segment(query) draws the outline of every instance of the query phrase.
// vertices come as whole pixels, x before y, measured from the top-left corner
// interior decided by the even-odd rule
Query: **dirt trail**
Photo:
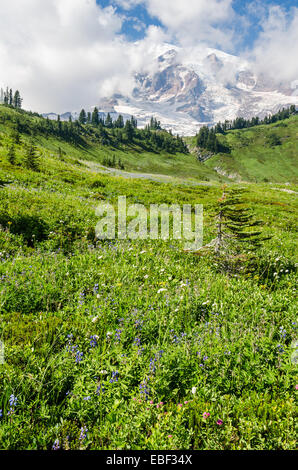
[[[210,182],[202,182],[194,181],[190,179],[185,180],[172,176],[160,174],[141,173],[133,172],[128,172],[123,170],[112,168],[108,168],[103,166],[98,163],[93,162],[89,161],[80,160],[80,163],[86,166],[93,171],[95,171],[103,174],[107,174],[113,176],[119,176],[128,179],[145,179],[158,182],[164,183],[168,183],[182,185],[208,186],[213,184]]]
[[[285,192],[291,194],[293,194],[298,195],[298,192],[288,189],[282,188],[272,188],[272,189]]]

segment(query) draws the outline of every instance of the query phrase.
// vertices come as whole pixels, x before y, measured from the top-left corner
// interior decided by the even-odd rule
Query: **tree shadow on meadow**
[[[49,228],[48,224],[43,220],[35,216],[23,215],[19,215],[13,218],[12,218],[6,213],[0,215],[0,224],[3,228],[8,229],[12,234],[19,235],[23,237],[25,243],[30,247],[34,247],[36,242],[40,242],[48,238]]]

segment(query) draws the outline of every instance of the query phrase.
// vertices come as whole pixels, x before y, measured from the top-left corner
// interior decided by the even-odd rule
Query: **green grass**
[[[285,449],[294,449],[296,445],[294,420],[297,377],[296,365],[292,362],[293,342],[297,340],[296,285],[296,228],[297,195],[279,190],[297,187],[280,184],[246,184],[248,203],[257,217],[264,220],[264,234],[273,235],[258,253],[258,262],[253,273],[231,275],[218,271],[211,256],[201,257],[183,252],[183,245],[177,241],[95,241],[94,231],[97,220],[94,210],[101,200],[116,204],[118,195],[126,195],[129,203],[141,203],[148,207],[151,203],[204,204],[204,242],[208,243],[214,236],[216,223],[213,216],[222,189],[218,183],[200,186],[186,185],[183,177],[174,184],[104,175],[78,161],[87,158],[85,154],[67,152],[62,162],[51,147],[55,142],[38,142],[42,154],[39,173],[22,168],[23,146],[16,149],[19,165],[10,165],[5,157],[9,131],[1,126],[0,179],[5,184],[0,190],[0,337],[5,346],[5,361],[0,366],[0,449],[51,449],[57,439],[61,449]]]
[[[42,120],[38,117],[33,117],[26,114],[19,116],[18,112],[12,109],[0,105],[0,155],[4,160],[12,140],[11,138],[12,130],[16,128],[16,121],[20,119],[29,130],[26,134],[22,133],[22,145],[17,148],[18,162],[22,161],[24,150],[23,151],[24,144],[28,143],[33,137],[35,143],[40,151],[46,157],[51,158],[59,156],[59,148],[60,148],[64,159],[68,162],[72,159],[75,161],[79,160],[92,161],[103,165],[105,159],[111,159],[116,158],[116,163],[120,159],[124,166],[126,171],[148,174],[161,174],[181,179],[201,181],[226,181],[227,178],[219,176],[215,171],[206,167],[198,161],[194,155],[190,154],[171,154],[165,151],[159,152],[155,152],[144,149],[146,142],[141,142],[137,140],[132,144],[122,143],[117,147],[110,145],[100,145],[96,139],[88,137],[88,135],[82,134],[82,141],[76,145],[52,135],[45,137],[42,133],[38,132],[38,123]]]
[[[219,154],[206,161],[204,165],[211,170],[217,169],[218,173],[235,181],[291,183],[297,183],[298,177],[297,165],[298,145],[298,116],[294,116],[290,118],[270,125],[264,125],[246,129],[229,131],[226,136],[219,136],[222,142],[229,145],[231,149],[231,154]],[[271,146],[269,141],[271,135],[276,135],[280,141],[280,145]],[[189,139],[190,143],[194,144],[194,139]]]

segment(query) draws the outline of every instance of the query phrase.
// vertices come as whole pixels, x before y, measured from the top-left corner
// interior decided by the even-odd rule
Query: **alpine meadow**
[[[289,70],[287,77],[269,75],[270,42],[278,60],[279,49],[269,34],[273,27],[277,35],[282,33],[278,25],[287,11],[283,1],[264,17],[255,43],[244,43],[254,50],[254,63],[242,58],[240,49],[226,54],[227,14],[251,23],[256,16],[244,16],[233,1],[192,2],[192,12],[179,0],[165,1],[158,9],[154,0],[124,2],[116,1],[75,0],[72,7],[67,0],[45,2],[49,25],[38,10],[39,0],[29,0],[28,7],[44,25],[44,36],[35,21],[36,36],[29,34],[32,50],[19,65],[1,51],[5,39],[9,52],[14,45],[0,32],[0,289],[0,450],[75,451],[117,451],[296,450],[296,416],[298,344],[297,324],[298,69]],[[86,57],[102,62],[100,70],[95,62],[74,74],[66,50],[81,54],[80,46]],[[133,91],[122,90],[128,79],[120,54],[125,43],[127,56],[136,55],[127,68],[135,79]],[[181,229],[186,223],[193,235],[200,219],[201,246],[186,248],[191,241]],[[59,10],[57,40],[51,37],[56,16],[51,16],[52,8]],[[78,48],[74,50],[83,22],[89,25]],[[230,7],[223,15],[213,13],[219,4]],[[125,225],[118,205],[125,195]],[[37,66],[34,47],[45,54]],[[25,41],[28,26],[15,37]],[[105,221],[107,231],[99,236],[99,224]],[[298,6],[295,1],[291,12],[298,21]],[[260,50],[269,71],[261,69]],[[286,15],[288,35],[292,34],[292,23]],[[103,75],[95,87],[92,75]],[[104,73],[110,73],[109,88],[104,80]],[[155,61],[141,65],[152,53]],[[113,72],[121,67],[120,82]],[[59,37],[66,40],[59,50]],[[203,28],[201,17],[209,19]],[[110,209],[111,218],[102,219]],[[70,112],[70,96],[75,102]],[[50,68],[41,65],[52,60]],[[114,54],[120,64],[112,63]]]

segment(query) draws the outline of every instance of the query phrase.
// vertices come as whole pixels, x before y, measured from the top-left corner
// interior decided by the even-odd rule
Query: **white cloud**
[[[82,105],[91,105],[109,89],[126,91],[132,86],[125,42],[117,33],[121,30],[122,20],[115,12],[114,7],[100,8],[94,0],[27,0],[23,2],[16,0],[0,0],[1,15],[0,54],[0,82],[2,86],[7,84],[15,89],[19,87],[24,97],[24,106],[40,111],[55,111],[60,112],[80,107]]]
[[[148,10],[152,15],[157,16],[160,20],[177,39],[181,45],[192,45],[202,41],[215,45],[230,46],[233,33],[227,26],[235,17],[235,13],[231,6],[232,0],[169,0],[147,0]]]
[[[100,98],[116,92],[128,95],[134,87],[133,72],[154,72],[158,62],[153,60],[161,50],[160,46],[165,42],[175,41],[188,51],[206,44],[228,49],[235,39],[231,22],[241,21],[232,8],[232,0],[111,0],[112,5],[121,5],[128,10],[138,4],[144,4],[151,15],[159,19],[163,27],[149,26],[145,32],[145,38],[135,43],[128,42],[120,34],[124,17],[111,5],[105,8],[98,6],[95,0],[0,0],[1,21],[0,44],[0,86],[10,85],[13,89],[19,88],[24,98],[24,107],[41,112],[62,112],[96,104]],[[264,23],[264,29],[256,43],[253,53],[256,63],[257,70],[290,80],[296,80],[298,76],[295,45],[298,45],[298,9],[293,9],[290,20],[281,8],[273,7]],[[142,25],[137,21],[136,28]]]
[[[133,7],[139,4],[144,4],[151,15],[157,18],[166,28],[168,32],[176,41],[182,45],[197,45],[198,42],[205,42],[211,45],[231,48],[233,43],[233,27],[232,23],[236,16],[235,12],[232,7],[232,0],[130,0],[115,0],[114,3],[128,10]],[[241,21],[239,17],[236,18]]]
[[[143,4],[145,0],[115,0],[114,3],[117,4],[123,8],[123,9],[128,10],[129,10],[134,7],[140,4]]]
[[[292,81],[298,79],[298,64],[297,57],[298,35],[298,8],[293,8],[288,15],[283,9],[278,6],[270,7],[268,16],[264,19],[262,24],[263,30],[260,34],[249,57],[254,60],[257,72],[262,73],[276,80],[283,81]]]

